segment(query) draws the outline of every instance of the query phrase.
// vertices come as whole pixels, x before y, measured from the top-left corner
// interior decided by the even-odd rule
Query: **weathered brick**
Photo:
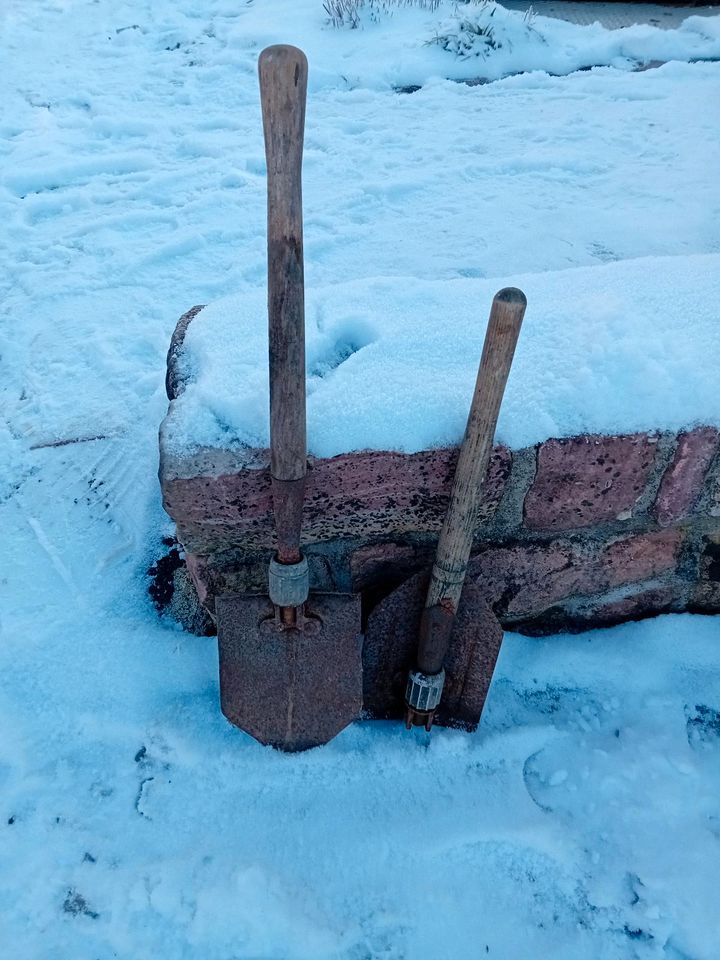
[[[702,510],[709,518],[713,518],[718,521],[717,527],[720,529],[720,459],[719,457],[711,467],[705,485],[706,489],[701,499]]]
[[[204,307],[204,305],[196,305],[186,312],[179,320],[172,335],[166,362],[166,378],[165,383],[168,399],[172,401],[184,390],[186,384],[180,368],[180,359],[183,345],[187,330],[191,322]]]
[[[618,587],[664,576],[675,570],[684,540],[681,530],[662,530],[601,541],[589,536],[583,540],[557,539],[501,545],[490,545],[470,559],[467,579],[476,583],[487,601],[501,618],[513,620],[537,616],[555,605],[571,599],[593,596]],[[238,551],[234,554],[187,555],[188,568],[203,605],[214,614],[214,596],[226,592],[262,592],[266,589],[267,556]],[[385,588],[401,582],[421,567],[430,567],[435,547],[393,541],[365,544],[356,549],[350,557],[351,582],[353,591]],[[311,548],[308,553],[314,589],[336,590],[332,572],[325,569],[330,559],[315,556]]]
[[[187,552],[185,557],[187,570],[191,578],[196,590],[199,602],[204,605],[208,600],[208,596],[211,586],[206,571],[207,563],[206,558]]]
[[[268,567],[271,551],[251,553],[243,550],[237,550],[224,553],[215,552],[207,555],[199,555],[187,552],[186,557],[187,568],[201,604],[211,615],[215,616],[215,598],[222,593],[266,593],[268,588]],[[327,592],[345,592],[347,585],[339,583],[342,579],[334,558],[314,553],[311,547],[306,553],[310,571],[310,582],[314,591]]]
[[[592,609],[600,609],[603,594],[649,581],[653,584],[635,594],[638,598],[628,616],[643,615],[643,593],[648,592],[648,608],[651,612],[653,591],[666,589],[655,582],[658,578],[678,584],[673,578],[684,541],[681,530],[665,530],[599,541],[590,536],[580,540],[563,538],[505,545],[490,545],[471,558],[467,577],[504,622],[521,623],[532,632],[535,624],[561,616],[553,629],[572,629],[575,622],[592,625]],[[386,542],[362,545],[351,555],[352,591],[385,591],[423,567],[430,568],[435,548],[401,542]],[[242,559],[233,560],[227,555],[189,556],[187,566],[206,609],[213,613],[215,596],[227,592],[264,592],[267,584],[267,556],[245,554]],[[703,578],[694,598],[697,606],[720,610],[720,536],[717,543],[709,538],[701,566]],[[311,549],[308,554],[314,590],[337,590],[325,566],[331,558],[315,556]],[[621,607],[611,608],[609,615],[620,617]],[[568,602],[570,613],[561,613]]]
[[[683,531],[678,530],[667,530],[651,533],[634,535],[614,541],[604,548],[598,558],[598,579],[604,589],[657,577],[675,568],[684,539]]]
[[[561,440],[551,439],[539,446],[537,474],[525,500],[525,522],[528,528],[547,531],[580,528],[604,522],[630,517],[637,501],[644,491],[654,462],[657,447],[655,439],[647,434],[624,436],[585,436]]]
[[[688,516],[699,499],[709,467],[717,451],[720,440],[720,431],[713,427],[700,427],[691,431],[680,434],[675,454],[663,477],[653,510],[655,517],[660,525],[667,526],[684,519]]]
[[[668,612],[682,605],[685,591],[683,584],[676,583],[639,591],[621,599],[603,603],[584,608],[583,615],[594,625],[609,625],[632,619],[636,619]]]
[[[693,608],[708,612],[720,612],[720,532],[704,537],[703,550],[700,559],[698,582],[692,596]]]
[[[540,612],[566,598],[591,591],[596,567],[594,545],[583,546],[574,544],[565,539],[552,542],[528,543],[489,548],[471,559],[467,576],[478,585],[486,599],[502,617],[529,616]]]
[[[592,540],[578,541],[560,539],[489,548],[471,558],[467,574],[481,589],[486,599],[502,618],[524,618],[539,614],[556,604],[572,598],[596,595],[625,584],[637,583],[658,577],[675,569],[683,540],[683,533],[674,530],[629,536],[606,542]]]
[[[350,558],[350,568],[353,591],[363,590],[374,586],[382,581],[389,582],[403,580],[418,568],[421,562],[417,548],[411,544],[391,542],[365,544],[353,552]]]
[[[190,575],[188,565],[182,565],[173,573],[173,592],[167,607],[169,614],[189,632],[201,636],[209,636],[215,632],[214,625],[206,607],[200,602],[194,580]]]
[[[244,558],[244,562],[231,562],[216,554],[198,555],[187,552],[186,557],[187,568],[195,586],[200,603],[214,618],[215,614],[215,599],[218,595],[226,593],[252,593],[265,592],[267,588],[267,561]]]
[[[383,536],[396,534],[439,531],[447,508],[458,452],[456,448],[445,448],[408,455],[391,452],[362,452],[311,461],[307,481],[303,521],[303,541],[318,544],[336,538]],[[218,469],[213,468],[212,451],[205,451],[201,473],[167,468],[161,470],[164,507],[177,524],[180,539],[187,550],[201,555],[231,548],[266,549],[275,541],[269,468],[227,470],[227,452],[218,450]],[[493,514],[502,496],[511,468],[511,453],[501,446],[493,452],[482,491],[478,517],[479,524]],[[256,452],[256,460],[262,462],[261,450]]]

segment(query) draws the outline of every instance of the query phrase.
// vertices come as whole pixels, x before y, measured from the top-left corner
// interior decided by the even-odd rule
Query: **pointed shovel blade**
[[[362,681],[360,597],[348,594],[311,594],[304,628],[280,628],[275,621],[273,605],[266,595],[221,595],[216,600],[219,652],[221,708],[227,719],[262,743],[289,752],[300,751],[324,744],[360,715],[362,707]]]

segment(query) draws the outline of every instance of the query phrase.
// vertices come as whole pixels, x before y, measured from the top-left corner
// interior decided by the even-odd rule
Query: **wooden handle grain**
[[[426,609],[439,605],[453,615],[457,610],[473,541],[479,492],[487,470],[500,408],[527,303],[525,296],[518,288],[505,288],[497,293],[493,301],[472,403],[456,469],[450,502],[439,540],[426,603]]]
[[[296,481],[305,477],[306,465],[304,282],[301,174],[308,70],[306,55],[294,46],[278,45],[266,48],[260,55],[258,66],[267,168],[268,218],[268,302],[269,338],[271,475],[279,481]]]

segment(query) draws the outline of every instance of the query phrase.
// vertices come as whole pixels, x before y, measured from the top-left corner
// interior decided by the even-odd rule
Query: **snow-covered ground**
[[[385,724],[357,724],[324,749],[291,758],[265,750],[226,724],[218,712],[215,645],[158,620],[146,598],[145,571],[170,527],[159,506],[156,428],[164,413],[164,356],[175,320],[188,306],[236,293],[255,297],[264,282],[264,163],[255,71],[258,50],[271,41],[295,42],[307,49],[312,63],[305,168],[307,281],[312,288],[378,277],[394,284],[482,282],[481,326],[493,287],[571,268],[667,271],[712,268],[719,250],[716,118],[720,64],[679,62],[633,74],[631,60],[716,57],[720,17],[659,36],[643,26],[621,37],[535,20],[547,41],[518,42],[523,24],[504,21],[513,48],[469,63],[424,42],[453,12],[408,9],[352,32],[327,28],[320,0],[33,0],[6,0],[0,7],[0,206],[2,411],[0,434],[0,944],[12,960],[133,958],[405,960],[487,956],[507,960],[550,954],[558,960],[716,960],[720,939],[717,906],[720,842],[720,625],[711,618],[677,616],[578,637],[533,640],[507,635],[480,732],[473,737],[435,730],[430,741]],[[596,62],[614,65],[558,78],[538,71],[471,88],[444,79],[454,75],[491,77],[532,67],[559,73]],[[423,85],[412,95],[393,92],[402,84]],[[659,369],[671,358],[656,344]]]

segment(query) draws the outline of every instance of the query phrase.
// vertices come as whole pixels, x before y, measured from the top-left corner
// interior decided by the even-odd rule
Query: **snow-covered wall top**
[[[506,279],[525,290],[529,304],[498,427],[497,440],[517,449],[545,439],[588,433],[616,434],[651,429],[675,430],[697,423],[720,424],[717,358],[720,353],[720,255],[647,258]],[[308,391],[308,443],[311,454],[322,457],[366,449],[410,452],[459,442],[465,425],[492,296],[507,281],[464,278],[436,281],[394,277],[361,280],[307,290],[306,300]],[[179,366],[188,385],[172,406],[163,432],[166,449],[176,454],[198,447],[268,446],[267,320],[264,289],[257,289],[207,305],[189,325]]]

